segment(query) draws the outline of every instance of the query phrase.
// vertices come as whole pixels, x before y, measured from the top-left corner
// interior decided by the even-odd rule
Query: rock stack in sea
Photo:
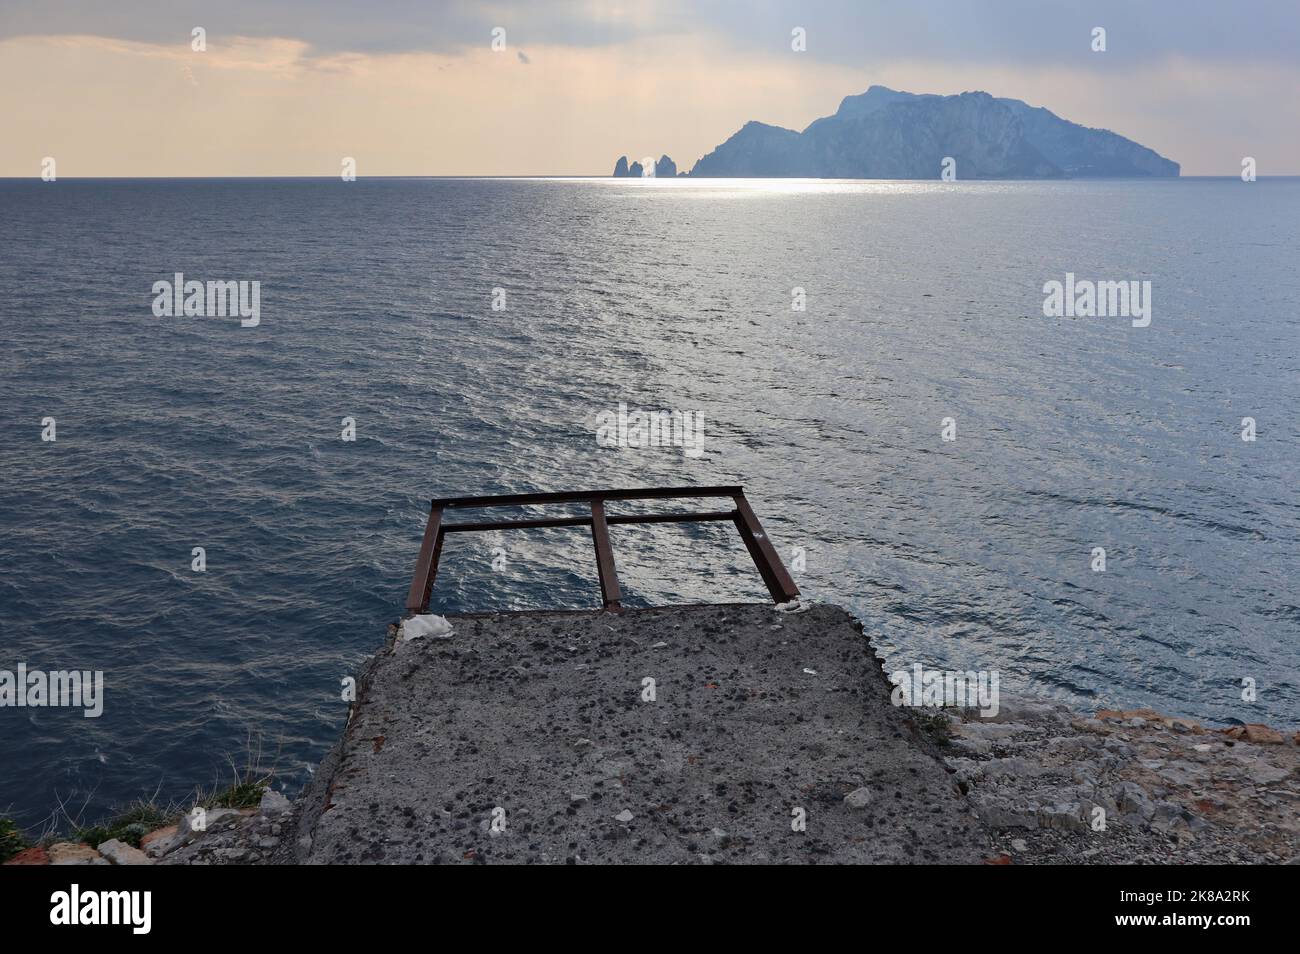
[[[641,177],[670,178],[679,176],[676,164],[668,155],[664,154],[659,160],[653,163],[651,170],[646,170],[642,163],[638,161],[629,162],[627,156],[620,156],[616,162],[612,176],[617,178],[630,177],[637,178]]]

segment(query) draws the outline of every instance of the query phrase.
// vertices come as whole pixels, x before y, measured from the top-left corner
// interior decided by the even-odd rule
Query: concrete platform
[[[343,738],[296,805],[296,826],[282,860],[310,863],[923,863],[976,863],[989,855],[989,841],[943,764],[902,711],[889,703],[889,686],[858,624],[842,609],[821,605],[793,615],[749,604],[626,611],[455,617],[452,637],[392,643],[371,660],[359,679],[359,697]],[[807,830],[794,830],[801,810]]]

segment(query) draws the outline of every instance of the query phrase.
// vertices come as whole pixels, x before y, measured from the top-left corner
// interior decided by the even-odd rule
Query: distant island
[[[845,97],[834,115],[817,119],[801,132],[751,121],[696,163],[689,173],[679,173],[668,155],[653,163],[631,162],[623,155],[616,163],[613,176],[776,177],[903,179],[937,179],[946,167],[959,179],[1120,177],[1178,177],[1181,165],[1138,143],[1110,131],[1082,126],[1019,100],[994,97],[985,92],[968,92],[957,95],[915,94],[873,85],[865,93]]]

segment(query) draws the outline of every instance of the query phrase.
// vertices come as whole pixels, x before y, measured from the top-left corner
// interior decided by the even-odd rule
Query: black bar
[[[976,923],[999,915],[1019,932],[1044,937],[1059,936],[1067,910],[1071,938],[1117,946],[1156,946],[1154,939],[1173,938],[1172,948],[1200,946],[1181,943],[1190,936],[1209,936],[1218,950],[1234,950],[1243,942],[1253,950],[1295,925],[1294,873],[1284,865],[1011,865],[992,869],[968,868],[960,889],[943,900],[943,917],[953,923]],[[43,949],[46,935],[57,950],[87,940],[153,940],[174,950],[194,944],[196,896],[212,897],[235,892],[252,897],[274,895],[283,910],[309,911],[344,886],[350,906],[357,911],[389,911],[388,921],[418,926],[417,915],[428,907],[427,882],[396,866],[370,865],[347,872],[314,867],[218,864],[185,866],[0,867],[5,932],[15,951]],[[81,891],[150,891],[149,934],[136,935],[131,923],[74,928],[52,921],[56,892],[70,893],[74,881]],[[338,948],[341,942],[364,949],[375,944],[375,918],[319,917],[273,918],[258,926],[259,943]],[[889,868],[891,913],[895,920],[936,925],[934,881],[944,870],[920,863]],[[1247,916],[1249,923],[1172,927],[1160,925],[1160,919],[1170,915]],[[521,897],[519,914],[539,922],[554,914],[546,898]],[[1156,903],[1120,900],[1123,892],[1163,895]],[[1231,891],[1247,896],[1240,901],[1204,900],[1195,895],[1226,895]],[[454,903],[472,904],[468,888],[451,891]],[[1155,924],[1120,923],[1119,918],[1152,915]],[[815,861],[815,852],[801,850],[783,861]],[[699,932],[714,926],[702,918],[689,922]],[[587,834],[577,821],[569,821],[576,838]],[[765,896],[778,905],[780,896],[770,889]],[[908,804],[903,810],[923,811],[925,806]],[[1183,900],[1167,900],[1172,888]],[[1193,890],[1211,884],[1213,891]]]

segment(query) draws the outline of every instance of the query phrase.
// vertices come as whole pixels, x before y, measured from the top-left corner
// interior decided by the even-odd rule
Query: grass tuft
[[[941,711],[935,712],[918,711],[913,715],[920,731],[938,746],[948,746],[951,742],[953,737],[950,718]]]
[[[212,793],[205,796],[201,792],[195,802],[206,808],[225,808],[242,809],[258,807],[262,796],[269,787],[275,775],[274,761],[271,766],[266,766],[260,738],[255,740],[250,736],[246,743],[246,748],[242,761],[242,769],[232,757],[229,761],[232,778],[230,784],[220,788],[220,783],[215,783]]]
[[[116,839],[137,848],[143,836],[156,829],[172,823],[179,816],[179,807],[174,805],[162,806],[150,800],[138,800],[123,811],[110,819],[93,826],[75,828],[72,840],[83,842],[97,848],[102,843]]]
[[[210,792],[197,787],[190,797],[174,802],[159,802],[157,790],[152,797],[137,800],[108,819],[87,825],[83,820],[91,795],[78,810],[61,800],[58,807],[50,816],[46,833],[39,841],[44,844],[64,839],[59,833],[70,831],[72,839],[98,848],[104,842],[115,839],[138,848],[144,836],[157,829],[178,822],[192,807],[245,809],[256,808],[275,777],[274,760],[270,766],[265,764],[260,738],[254,739],[250,734],[240,765],[234,757],[228,757],[231,774],[229,782],[216,778]],[[0,863],[27,846],[13,822],[0,816]]]
[[[26,841],[13,820],[6,817],[0,817],[0,863],[7,861],[28,846]]]

